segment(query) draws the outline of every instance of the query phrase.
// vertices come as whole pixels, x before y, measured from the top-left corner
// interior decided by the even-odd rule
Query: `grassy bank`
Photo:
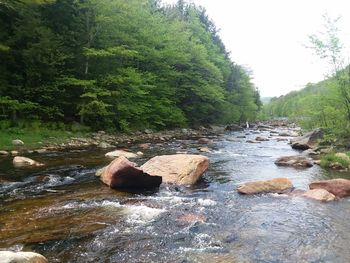
[[[0,130],[0,150],[5,150],[24,149],[22,148],[31,149],[38,148],[53,144],[60,143],[67,141],[70,137],[84,137],[90,134],[89,130],[85,127],[80,125],[70,126],[55,124],[46,124],[44,125],[40,123],[24,123],[15,127],[10,127],[3,124]],[[16,139],[23,140],[24,145],[20,146],[14,146],[11,141]]]

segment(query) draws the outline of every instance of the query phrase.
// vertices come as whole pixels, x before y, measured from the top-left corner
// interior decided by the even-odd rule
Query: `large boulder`
[[[311,189],[313,190],[309,190],[302,194],[302,196],[312,199],[324,202],[334,201],[336,198],[337,197],[333,194],[324,189]]]
[[[17,167],[34,166],[42,166],[45,165],[41,163],[33,160],[29,158],[20,156],[15,156],[13,160],[13,165]]]
[[[174,155],[169,155],[157,156],[151,159],[141,166],[141,169],[145,172],[151,175],[156,175],[161,176],[164,183],[176,184],[181,185],[191,185],[197,182],[197,181],[207,169],[209,165],[209,161],[208,157],[201,155],[179,154]]]
[[[307,158],[303,156],[283,156],[285,157],[281,157],[276,160],[275,163],[278,166],[289,166],[297,168],[303,168],[312,167],[313,165],[312,161],[311,161]]]
[[[105,154],[106,157],[113,158],[121,157],[122,156],[128,158],[134,158],[138,157],[138,155],[134,153],[122,150],[114,150],[116,151],[112,151]]]
[[[308,133],[303,136],[296,138],[290,142],[293,149],[307,150],[307,149],[311,148],[315,148],[318,146],[319,142],[319,140],[323,138],[324,132],[322,129],[315,129],[315,130]]]
[[[293,188],[292,182],[287,178],[275,178],[273,179],[264,181],[260,181],[248,182],[238,187],[237,190],[239,193],[246,194],[270,193],[285,193],[289,191]]]
[[[240,126],[236,124],[229,124],[231,125],[227,125],[225,129],[225,130],[230,131],[240,131],[244,129]]]
[[[144,172],[139,168],[137,167],[135,163],[131,162],[123,156],[121,156],[113,161],[106,167],[103,170],[100,179],[106,184],[112,188],[150,188],[159,187],[163,179],[159,176],[152,176]]]
[[[48,263],[48,260],[43,256],[37,253],[31,252],[20,252],[4,251],[0,251],[0,262],[3,263]]]
[[[350,180],[339,178],[337,179],[325,180],[321,181],[317,181],[310,184],[309,187],[311,190],[314,189],[324,189],[331,193],[337,197],[343,197],[350,196]]]

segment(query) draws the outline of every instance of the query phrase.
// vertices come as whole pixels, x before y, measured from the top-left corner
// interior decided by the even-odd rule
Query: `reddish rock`
[[[279,166],[290,166],[298,168],[303,168],[312,167],[313,165],[313,163],[307,158],[303,156],[286,156],[278,158],[275,162],[275,164]]]
[[[337,197],[343,197],[350,196],[350,180],[339,178],[337,179],[325,180],[321,181],[317,181],[310,184],[309,187],[311,190],[314,189],[324,189],[331,193]]]
[[[201,144],[209,144],[213,142],[209,139],[207,138],[200,138],[199,140],[198,138],[198,143]]]
[[[209,161],[208,157],[201,155],[179,154],[174,155],[169,155],[157,156],[151,159],[141,166],[141,169],[148,174],[153,175],[161,176],[164,183],[176,184],[183,185],[191,185],[195,183],[202,175],[207,169],[209,165]]]
[[[152,176],[142,171],[140,168],[136,167],[135,163],[131,162],[123,156],[113,161],[104,169],[100,178],[103,182],[112,188],[149,188],[158,187],[161,183],[163,179],[159,176]]]
[[[143,150],[145,150],[149,149],[151,144],[149,143],[141,143],[143,144],[139,144],[138,147]]]
[[[313,189],[308,191],[301,195],[303,196],[312,199],[324,202],[334,201],[336,199],[335,195],[331,193],[324,189]]]
[[[274,178],[274,179],[263,181],[257,181],[245,183],[245,184],[237,188],[237,192],[244,194],[248,194],[269,193],[285,193],[289,191],[293,188],[293,186],[291,182],[288,178]]]

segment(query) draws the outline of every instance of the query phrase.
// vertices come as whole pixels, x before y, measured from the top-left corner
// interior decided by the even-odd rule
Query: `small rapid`
[[[109,189],[94,175],[97,170],[108,163],[103,152],[90,149],[78,152],[60,152],[35,156],[37,160],[49,164],[45,167],[30,169],[12,168],[10,158],[0,158],[0,248],[38,252],[48,258],[50,262],[226,262],[349,262],[350,222],[350,199],[345,198],[332,203],[324,203],[299,197],[273,194],[241,195],[236,192],[236,188],[245,182],[280,177],[288,177],[297,189],[307,189],[310,182],[339,176],[323,170],[317,166],[302,170],[286,167],[277,167],[273,162],[280,156],[301,154],[291,148],[286,141],[278,141],[276,136],[260,143],[246,143],[257,136],[252,129],[241,132],[230,132],[213,138],[209,153],[199,153],[197,140],[178,140],[152,145],[141,158],[135,160],[139,165],[155,155],[183,152],[208,155],[211,166],[198,183],[190,187],[167,185],[148,191],[121,191]],[[271,132],[263,131],[259,135],[269,137]],[[130,145],[132,150],[138,146]],[[341,175],[350,178],[349,174]]]

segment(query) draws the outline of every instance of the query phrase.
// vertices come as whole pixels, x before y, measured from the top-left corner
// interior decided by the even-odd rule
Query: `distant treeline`
[[[336,72],[325,80],[315,84],[309,84],[303,89],[299,91],[294,91],[287,94],[287,95],[276,98],[272,98],[270,102],[266,105],[264,105],[264,112],[266,116],[273,117],[288,117],[296,120],[306,128],[322,127],[327,128],[336,133],[345,136],[349,136],[350,126],[350,67],[345,67],[345,68]]]
[[[95,129],[106,128],[125,130],[152,128],[158,129],[202,124],[236,122],[254,120],[261,104],[258,90],[254,87],[246,70],[230,60],[228,52],[218,35],[218,30],[202,8],[180,1],[174,6],[165,6],[156,0],[13,0],[0,2],[0,116],[2,120],[24,120],[37,119],[44,122],[80,122]]]

